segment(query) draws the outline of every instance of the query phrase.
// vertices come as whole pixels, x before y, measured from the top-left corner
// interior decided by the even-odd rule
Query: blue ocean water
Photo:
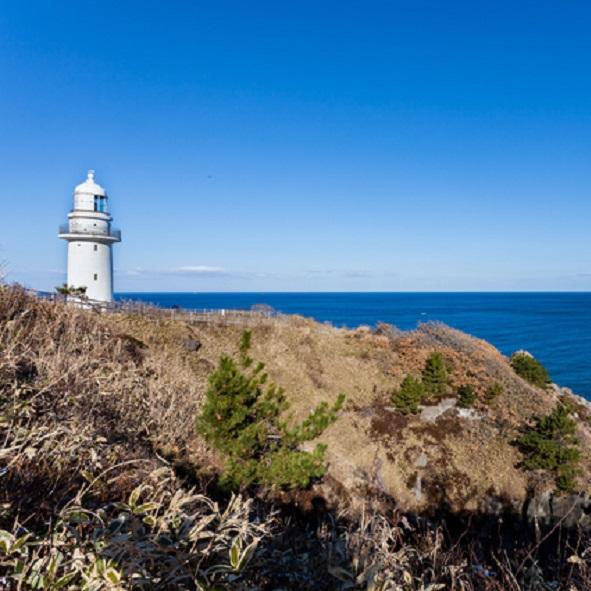
[[[119,293],[116,298],[139,300],[165,307],[180,307],[190,309],[247,309],[256,304],[266,304],[281,312],[301,314],[322,321],[329,321],[336,326],[356,327],[361,324],[373,325],[381,321],[393,324],[402,329],[413,329],[421,322],[439,321],[478,337],[489,341],[507,355],[519,349],[527,349],[547,367],[553,380],[591,400],[591,293],[381,293]]]

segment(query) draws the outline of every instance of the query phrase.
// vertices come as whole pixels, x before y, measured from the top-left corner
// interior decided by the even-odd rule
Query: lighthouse
[[[68,215],[68,223],[59,227],[58,237],[67,241],[68,245],[67,258],[67,288],[85,288],[85,296],[90,300],[102,302],[111,302],[113,298],[113,275],[112,244],[121,241],[121,232],[111,228],[112,219],[108,209],[108,199],[105,189],[94,181],[94,171],[90,169],[86,180],[74,189],[73,210]]]

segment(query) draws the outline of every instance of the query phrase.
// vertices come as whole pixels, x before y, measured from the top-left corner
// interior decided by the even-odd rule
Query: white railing
[[[121,230],[117,229],[112,229],[110,228],[105,231],[100,231],[95,228],[89,229],[73,226],[75,227],[70,227],[69,223],[59,225],[58,234],[80,234],[90,236],[97,236],[102,237],[106,236],[121,241]]]

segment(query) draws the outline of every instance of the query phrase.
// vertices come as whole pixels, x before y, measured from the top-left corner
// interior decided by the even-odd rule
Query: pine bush
[[[472,386],[468,385],[463,385],[458,388],[457,396],[458,398],[458,405],[462,408],[468,408],[473,406],[476,399],[476,394]]]
[[[425,392],[422,382],[410,375],[407,375],[404,379],[399,389],[392,394],[392,402],[402,414],[414,414],[418,413],[420,404]]]
[[[554,474],[556,484],[559,490],[569,492],[574,490],[580,457],[579,441],[575,434],[576,430],[576,422],[570,417],[572,410],[567,404],[558,404],[550,414],[536,419],[535,424],[524,433],[516,442],[524,456],[523,466],[529,470],[545,470]]]
[[[503,393],[504,389],[503,385],[499,382],[494,382],[487,388],[484,399],[487,404],[491,404]]]
[[[86,286],[76,287],[72,286],[68,286],[67,283],[63,283],[62,285],[55,288],[57,293],[65,297],[70,296],[75,297],[82,298],[86,296],[87,288]]]
[[[551,381],[550,377],[545,367],[537,360],[532,356],[524,352],[518,352],[513,355],[511,359],[511,365],[515,372],[531,384],[538,387],[545,388]]]
[[[325,445],[317,444],[313,452],[300,451],[298,447],[301,443],[317,438],[336,420],[338,411],[342,408],[345,398],[342,393],[331,407],[325,401],[317,406],[304,421],[291,427],[281,419],[289,407],[283,389],[269,381],[263,363],[256,363],[249,355],[251,340],[251,331],[245,331],[242,335],[238,360],[225,355],[221,357],[217,369],[209,376],[209,384],[203,409],[197,420],[197,430],[214,447],[221,452],[225,460],[225,468],[220,482],[231,490],[257,484],[278,486],[284,488],[303,488],[308,486],[312,480],[321,477],[325,472]]]
[[[440,352],[433,352],[427,360],[422,375],[422,380],[426,393],[431,394],[441,395],[446,393],[449,379],[448,373],[444,357]]]

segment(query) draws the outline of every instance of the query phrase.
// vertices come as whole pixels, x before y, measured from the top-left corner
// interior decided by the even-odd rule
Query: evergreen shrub
[[[545,388],[551,381],[550,377],[545,367],[537,360],[532,356],[524,352],[518,352],[513,355],[511,359],[511,366],[517,374],[531,384],[538,387]]]
[[[244,331],[241,340],[238,360],[226,355],[222,356],[216,369],[209,377],[209,384],[203,409],[197,420],[197,431],[224,456],[225,466],[220,483],[231,489],[235,489],[255,485],[274,485],[284,488],[306,488],[311,481],[324,475],[326,469],[325,460],[326,446],[318,443],[312,453],[297,449],[301,443],[315,439],[336,420],[338,411],[342,408],[345,398],[341,393],[331,407],[325,401],[317,406],[303,422],[291,427],[282,418],[289,407],[284,390],[268,380],[263,363],[257,363],[250,357],[251,331]]]
[[[392,394],[392,402],[401,413],[406,414],[414,414],[418,413],[420,404],[422,400],[425,391],[422,382],[410,375],[407,375],[404,379],[399,389]]]
[[[457,396],[458,398],[458,405],[462,408],[467,408],[472,407],[476,399],[476,394],[472,386],[468,385],[463,385],[458,388]]]
[[[495,382],[491,384],[487,388],[484,399],[487,404],[491,404],[503,393],[504,389],[503,385],[499,382]]]
[[[446,393],[449,379],[448,373],[444,357],[441,352],[433,352],[427,360],[422,373],[422,382],[426,393],[431,394],[442,395]]]
[[[534,425],[527,430],[516,442],[524,457],[523,466],[530,471],[540,469],[553,473],[557,487],[561,491],[570,492],[574,490],[580,457],[579,441],[575,434],[576,430],[576,422],[571,418],[572,408],[568,405],[563,403],[558,405],[549,415],[537,418]]]

